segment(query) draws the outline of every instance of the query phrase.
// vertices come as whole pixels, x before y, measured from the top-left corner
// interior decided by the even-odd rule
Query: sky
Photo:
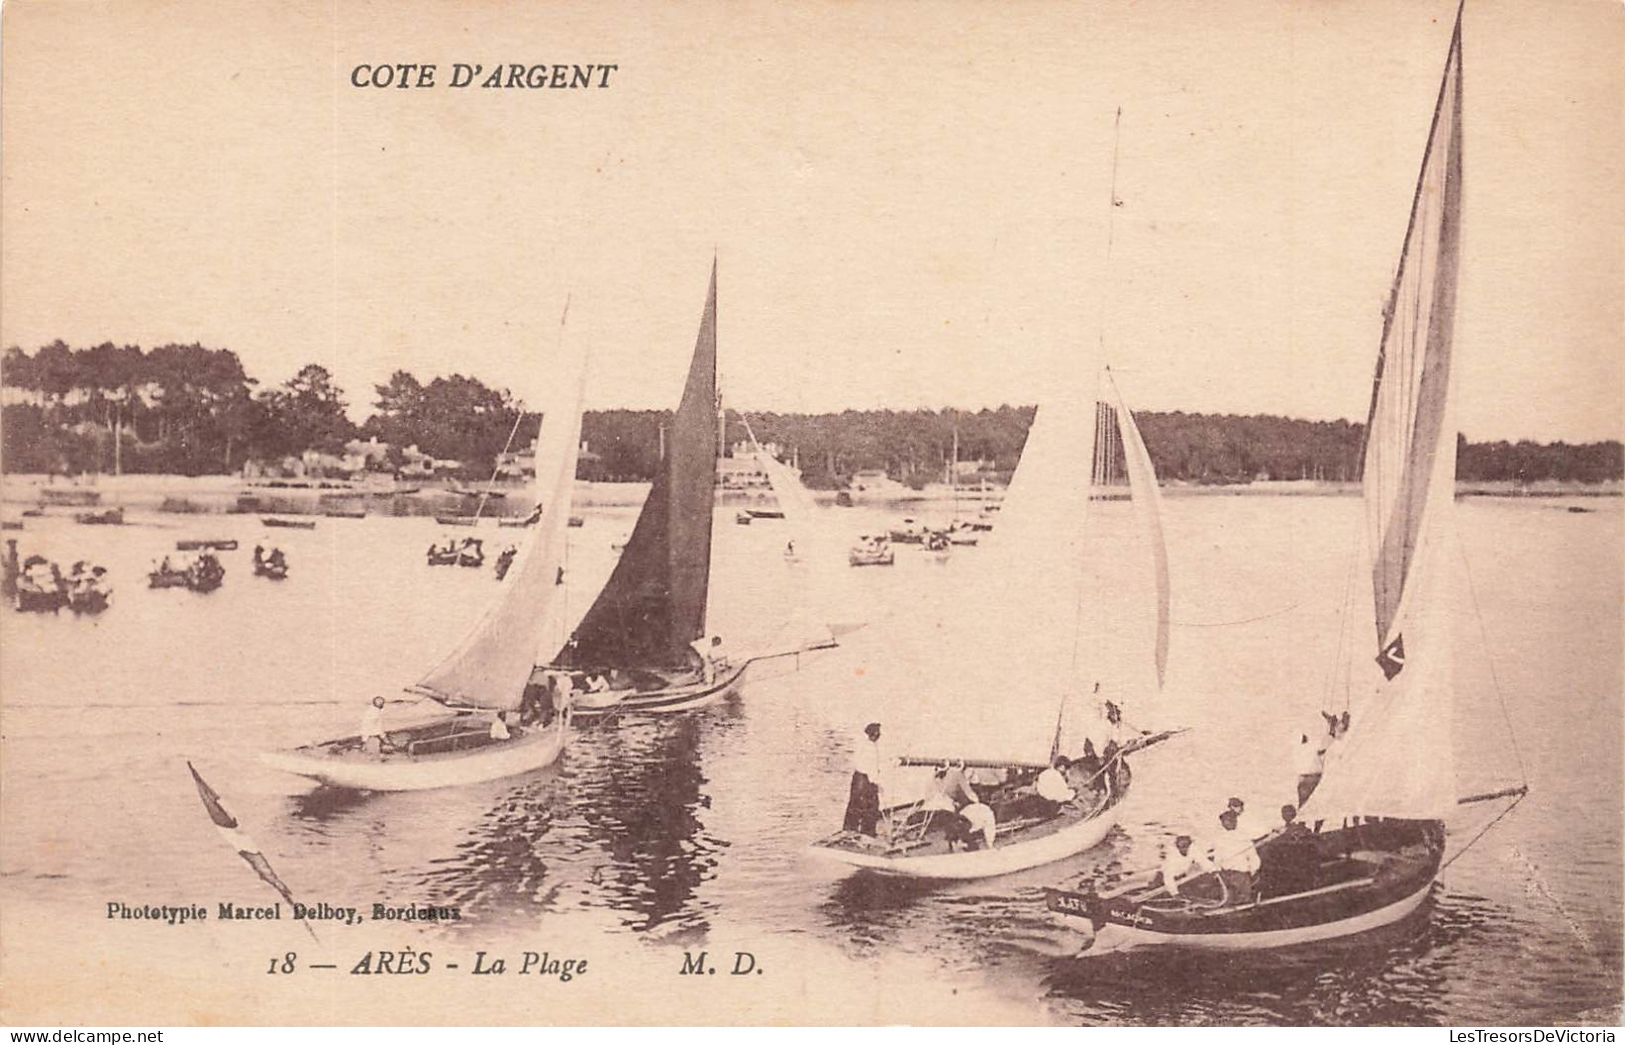
[[[328,366],[364,418],[376,384],[400,367],[424,378],[460,371],[540,402],[566,296],[572,302],[563,335],[588,347],[588,406],[674,407],[715,257],[719,267],[719,349],[725,398],[739,410],[813,411],[1034,403],[1076,387],[1069,376],[1109,362],[1136,408],[1360,419],[1456,8],[1430,2],[974,3],[969,0],[646,3],[251,3],[190,0],[9,0],[0,37],[0,345],[193,342],[234,349],[259,381],[279,384],[308,361]],[[1456,331],[1459,423],[1471,439],[1594,440],[1625,433],[1625,7],[1601,0],[1540,4],[1469,0],[1464,27],[1465,186],[1462,283]],[[453,63],[615,63],[608,88],[568,91],[444,87]],[[436,62],[439,85],[423,91],[351,87],[358,63]]]

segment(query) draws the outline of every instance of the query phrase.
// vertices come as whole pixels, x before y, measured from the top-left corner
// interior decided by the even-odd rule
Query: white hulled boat
[[[903,755],[882,785],[882,805],[873,835],[853,822],[811,847],[818,857],[885,874],[944,879],[987,878],[1059,860],[1097,845],[1114,826],[1130,785],[1123,757],[1171,735],[1130,733],[1108,740],[1096,702],[1104,697],[1140,707],[1162,686],[1168,650],[1169,590],[1155,475],[1133,419],[1108,371],[1104,385],[1112,406],[1098,405],[1092,382],[1060,382],[1061,394],[1039,407],[1001,513],[1001,520],[968,573],[976,585],[934,617],[927,611],[870,630],[869,659],[855,670],[867,694],[918,694],[916,721],[902,723]],[[1088,559],[1100,542],[1090,542],[1091,489],[1098,462],[1093,450],[1103,423],[1120,429],[1133,493],[1137,534],[1148,547],[1144,600],[1114,600],[1109,610],[1098,604],[1117,595],[1092,584]],[[993,836],[956,849],[962,815],[932,796],[932,768],[951,764],[984,778],[970,784],[996,821]],[[1093,762],[1070,803],[1035,802],[1030,784],[1060,754]],[[1021,592],[1023,613],[986,613],[981,594]]]
[[[434,700],[451,712],[426,723],[384,731],[380,742],[355,735],[261,756],[265,764],[334,786],[373,791],[408,791],[477,783],[538,769],[555,761],[567,743],[570,710],[556,711],[528,685],[535,664],[552,658],[564,644],[568,631],[565,571],[572,492],[579,453],[584,350],[566,346],[561,324],[559,360],[549,370],[553,388],[543,420],[537,452],[538,491],[546,510],[519,546],[499,597],[459,645],[406,692]],[[511,720],[506,740],[493,738],[493,719],[500,714]]]

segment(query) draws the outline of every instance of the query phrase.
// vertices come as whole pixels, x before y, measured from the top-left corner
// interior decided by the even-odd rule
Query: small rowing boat
[[[261,521],[264,526],[274,528],[287,528],[311,530],[315,529],[317,524],[315,520],[299,520],[275,517],[262,517]]]
[[[234,539],[181,539],[176,541],[176,550],[181,551],[215,550],[220,551],[230,551],[238,549],[238,541]]]

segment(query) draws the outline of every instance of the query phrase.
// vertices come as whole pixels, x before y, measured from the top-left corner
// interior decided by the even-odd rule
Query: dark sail
[[[610,578],[559,658],[560,666],[601,669],[686,666],[694,658],[689,644],[705,632],[718,434],[716,419],[716,263],[685,388],[666,442],[666,455],[624,552]]]

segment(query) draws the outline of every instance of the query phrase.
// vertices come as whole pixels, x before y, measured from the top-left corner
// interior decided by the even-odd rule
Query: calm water
[[[0,869],[7,901],[91,932],[107,898],[268,900],[266,890],[211,834],[180,760],[195,760],[300,897],[352,904],[384,897],[460,905],[465,920],[440,931],[460,943],[539,924],[551,939],[617,939],[638,946],[805,939],[849,975],[901,963],[1009,1003],[1000,1017],[1059,1022],[1555,1023],[1616,1017],[1621,991],[1621,504],[1615,500],[1561,502],[1461,501],[1457,518],[1472,578],[1458,625],[1459,773],[1464,790],[1518,780],[1495,689],[1505,695],[1532,792],[1526,803],[1448,868],[1430,904],[1407,924],[1334,946],[1214,962],[1154,955],[1068,965],[1027,946],[1045,927],[1038,890],[1111,867],[1143,865],[1161,834],[1205,823],[1232,792],[1264,810],[1290,797],[1289,745],[1327,687],[1358,504],[1354,498],[1189,497],[1166,500],[1176,625],[1166,694],[1130,718],[1193,731],[1141,758],[1122,824],[1097,851],[1014,877],[959,886],[895,885],[810,862],[804,846],[837,825],[846,794],[848,739],[863,723],[923,697],[858,691],[840,654],[756,666],[738,698],[700,713],[580,733],[559,766],[522,778],[442,792],[366,796],[314,791],[254,763],[254,752],[351,731],[367,696],[409,682],[446,650],[498,589],[489,570],[426,569],[421,551],[441,531],[426,519],[322,520],[315,531],[265,530],[254,517],[147,517],[120,529],[30,519],[20,546],[67,561],[85,556],[112,569],[115,605],[98,620],[4,614],[0,690],[5,694]],[[783,524],[732,525],[733,510],[718,510],[712,620],[736,650],[770,645],[796,574],[782,559]],[[941,565],[905,546],[894,568],[851,571],[851,602],[867,616],[914,615],[931,600],[956,599],[979,610],[1019,605],[976,573],[974,548]],[[146,565],[181,536],[237,537],[224,589],[206,596],[144,588]],[[635,513],[603,508],[572,534],[572,575],[584,582],[606,574]],[[880,528],[909,509],[825,509],[818,521],[845,537]],[[256,540],[284,547],[294,573],[280,586],[249,576],[248,557]],[[1106,547],[1127,530],[1129,506],[1107,503],[1098,514]],[[1453,845],[1471,838],[1494,810],[1476,807],[1451,826]],[[1131,557],[1103,556],[1103,591],[1132,571]],[[490,556],[519,531],[484,530]]]

